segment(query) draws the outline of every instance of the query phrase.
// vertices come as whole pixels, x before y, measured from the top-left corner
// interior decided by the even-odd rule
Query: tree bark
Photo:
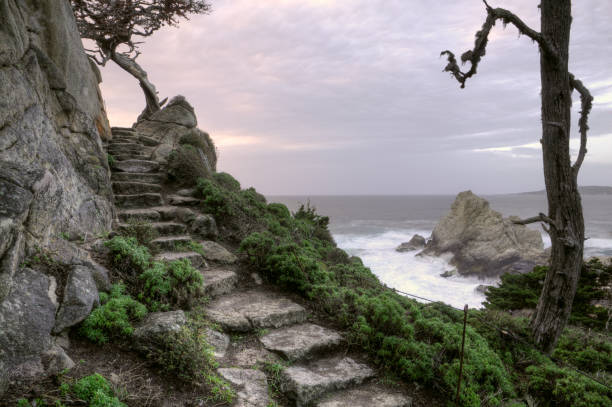
[[[146,107],[138,118],[138,122],[147,118],[154,113],[160,110],[160,105],[158,95],[155,86],[149,81],[147,73],[136,61],[123,54],[111,50],[110,54],[111,58],[116,64],[136,78],[139,82],[140,86],[144,93],[146,102]]]
[[[544,39],[556,48],[557,58],[541,48],[541,85],[543,138],[542,143],[544,174],[548,203],[548,216],[553,222],[550,228],[550,235],[552,243],[550,265],[535,314],[531,324],[534,340],[545,352],[551,353],[569,318],[583,260],[584,224],[581,200],[577,184],[577,170],[572,169],[569,144],[571,112],[571,96],[572,90],[568,68],[569,44],[571,21],[571,0],[541,0],[541,33]]]

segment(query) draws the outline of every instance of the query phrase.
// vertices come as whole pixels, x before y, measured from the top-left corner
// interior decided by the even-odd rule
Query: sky
[[[218,170],[231,173],[245,187],[252,186],[266,195],[453,194],[468,189],[484,194],[516,192],[543,189],[541,146],[539,56],[537,46],[510,26],[504,30],[500,22],[492,31],[488,48],[477,73],[463,90],[443,69],[447,62],[439,54],[448,48],[458,55],[473,47],[474,36],[487,14],[480,0],[212,0],[213,12],[181,22],[179,28],[164,28],[145,40],[138,62],[146,69],[162,98],[183,94],[196,109],[199,127],[211,135],[219,150]],[[612,185],[612,2],[605,0],[574,0],[569,69],[589,87],[595,99],[590,121],[589,152],[579,178],[580,185]],[[144,97],[135,79],[110,63],[104,68],[102,90],[112,126],[130,126],[144,107]],[[491,6],[509,8],[533,28],[539,29],[538,0],[490,0]],[[575,155],[578,145],[577,121],[580,104],[575,94],[571,144]]]

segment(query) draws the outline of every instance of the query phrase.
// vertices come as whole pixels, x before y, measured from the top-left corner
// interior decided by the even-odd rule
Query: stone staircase
[[[154,140],[145,138],[128,129],[114,129],[114,138],[107,148],[117,161],[113,167],[112,180],[118,212],[119,228],[127,227],[130,219],[147,220],[159,233],[159,237],[152,242],[160,252],[155,258],[170,260],[188,258],[203,274],[207,293],[212,299],[205,310],[208,319],[224,333],[209,329],[207,335],[220,365],[218,373],[234,386],[237,394],[236,407],[273,407],[270,396],[269,379],[260,368],[266,363],[280,363],[286,366],[275,379],[280,383],[279,390],[290,405],[330,407],[406,407],[412,405],[412,399],[395,389],[387,388],[376,381],[376,372],[365,363],[344,354],[344,340],[341,333],[310,322],[308,310],[284,295],[263,287],[257,278],[245,287],[237,288],[237,273],[227,268],[210,268],[199,253],[181,250],[192,239],[179,214],[183,205],[193,205],[193,198],[165,194],[163,184],[165,177],[159,170],[159,164],[148,159],[155,144]]]

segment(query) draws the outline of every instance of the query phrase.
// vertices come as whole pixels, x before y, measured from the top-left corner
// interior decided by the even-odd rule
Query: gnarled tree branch
[[[556,228],[556,223],[550,218],[541,212],[539,215],[529,218],[523,220],[519,220],[513,221],[514,224],[523,225],[525,225],[540,222],[544,223]]]
[[[576,79],[574,75],[569,73],[571,87],[579,92],[581,99],[581,109],[579,122],[580,142],[580,146],[577,159],[572,168],[575,177],[577,175],[584,160],[587,150],[586,146],[587,142],[587,133],[589,129],[588,122],[588,117],[591,111],[593,98],[589,91],[580,80]]]
[[[471,65],[469,70],[466,72],[461,71],[454,53],[448,50],[441,52],[441,56],[446,54],[448,63],[444,70],[446,72],[450,72],[457,80],[461,84],[461,88],[465,88],[465,82],[471,77],[476,74],[479,63],[486,53],[486,49],[489,34],[492,28],[498,20],[502,20],[504,26],[508,24],[512,24],[518,29],[519,33],[525,35],[534,41],[538,43],[542,50],[555,58],[558,58],[558,54],[554,46],[547,41],[540,33],[532,29],[517,16],[508,10],[500,8],[493,8],[484,0],[487,12],[487,17],[483,25],[481,30],[476,33],[476,38],[474,48],[465,52],[461,56],[461,62],[464,64],[469,61]]]

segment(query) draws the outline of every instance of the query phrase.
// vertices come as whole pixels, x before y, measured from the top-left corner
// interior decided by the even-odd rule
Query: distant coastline
[[[583,186],[579,188],[580,193],[584,195],[612,195],[612,187],[608,186]],[[532,191],[526,192],[516,193],[516,195],[523,195],[544,194],[546,190],[539,190],[537,191]]]

